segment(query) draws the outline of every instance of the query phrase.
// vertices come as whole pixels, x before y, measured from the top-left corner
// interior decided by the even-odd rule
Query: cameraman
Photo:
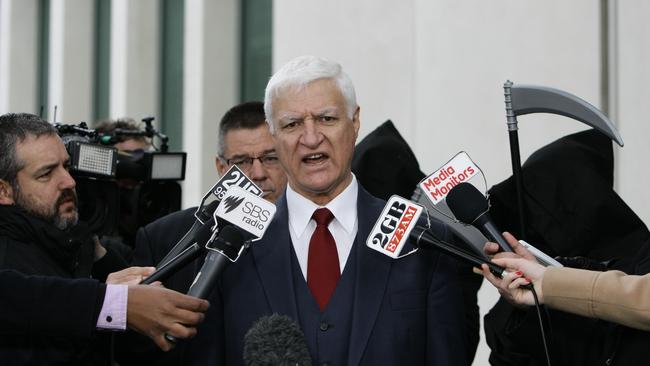
[[[127,136],[117,135],[112,138],[113,142],[112,145],[121,152],[131,152],[139,150],[145,151],[149,151],[153,148],[151,142],[147,137],[134,135],[132,136]],[[102,134],[109,134],[113,135],[116,130],[125,131],[140,131],[141,129],[137,122],[131,118],[120,118],[122,119],[110,120],[104,120],[98,123],[95,127],[95,131]]]
[[[116,210],[119,215],[115,217],[115,229],[108,231],[101,239],[103,245],[113,248],[121,254],[127,261],[131,261],[131,253],[135,244],[135,237],[138,229],[160,217],[180,209],[181,188],[177,181],[150,181],[144,175],[144,166],[139,164],[144,160],[145,154],[155,151],[150,133],[154,133],[149,120],[144,119],[146,126],[130,118],[102,120],[95,126],[95,130],[103,144],[111,145],[118,150],[118,160],[115,185],[119,199]],[[162,151],[167,151],[161,146]]]
[[[61,139],[52,125],[35,115],[10,113],[0,116],[0,208],[0,269],[12,269],[28,275],[41,275],[68,278],[85,278],[92,277],[104,281],[108,274],[126,267],[126,262],[112,251],[104,249],[88,226],[78,220],[76,183],[68,171],[69,156]],[[79,364],[91,363],[101,356],[93,349],[96,345],[86,340],[75,340],[52,337],[1,337],[0,342],[0,360],[38,360],[43,363],[58,361]]]

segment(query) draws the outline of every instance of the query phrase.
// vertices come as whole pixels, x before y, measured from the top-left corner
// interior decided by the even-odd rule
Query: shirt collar
[[[358,183],[353,173],[352,179],[349,185],[334,199],[324,206],[331,211],[335,218],[349,234],[353,232],[357,217],[357,207]],[[306,229],[311,219],[313,212],[318,208],[323,206],[319,206],[295,191],[287,183],[286,190],[286,194],[287,206],[289,214],[289,224],[298,237],[302,236]]]

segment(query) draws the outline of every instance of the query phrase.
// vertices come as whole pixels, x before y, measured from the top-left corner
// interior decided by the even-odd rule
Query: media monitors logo
[[[462,182],[465,182],[481,171],[470,158],[468,154],[464,152],[460,152],[445,165],[424,179],[419,183],[419,187],[425,194],[428,199],[435,205],[442,201],[447,195],[453,187]]]

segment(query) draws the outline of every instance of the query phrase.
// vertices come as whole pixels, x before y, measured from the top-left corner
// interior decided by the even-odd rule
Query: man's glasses
[[[254,160],[259,160],[263,166],[268,168],[272,167],[276,167],[279,163],[279,161],[276,153],[271,153],[258,157],[252,157],[248,156],[229,159],[222,157],[226,162],[227,166],[236,165],[242,170],[245,171],[249,171],[252,167]]]

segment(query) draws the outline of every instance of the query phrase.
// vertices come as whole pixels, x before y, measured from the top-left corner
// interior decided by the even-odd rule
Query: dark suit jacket
[[[462,299],[456,276],[456,268],[449,258],[432,251],[424,251],[396,261],[367,247],[365,241],[385,203],[360,188],[358,198],[359,228],[352,250],[356,251],[357,267],[354,300],[350,300],[353,321],[348,339],[336,340],[349,343],[348,365],[466,365]],[[257,318],[274,313],[286,315],[298,321],[292,273],[292,246],[288,228],[288,216],[286,200],[283,195],[277,203],[277,212],[264,237],[252,245],[250,252],[226,269],[210,299],[211,305],[197,336],[191,341],[183,363],[201,365],[241,365],[244,335]],[[433,230],[446,237],[446,229],[442,224],[434,223]]]
[[[35,335],[88,338],[95,332],[97,318],[103,302],[105,291],[105,286],[97,281],[88,279],[64,279],[55,277],[37,276],[27,276],[11,270],[0,270],[0,336],[9,335],[9,336],[22,335],[31,336]]]

